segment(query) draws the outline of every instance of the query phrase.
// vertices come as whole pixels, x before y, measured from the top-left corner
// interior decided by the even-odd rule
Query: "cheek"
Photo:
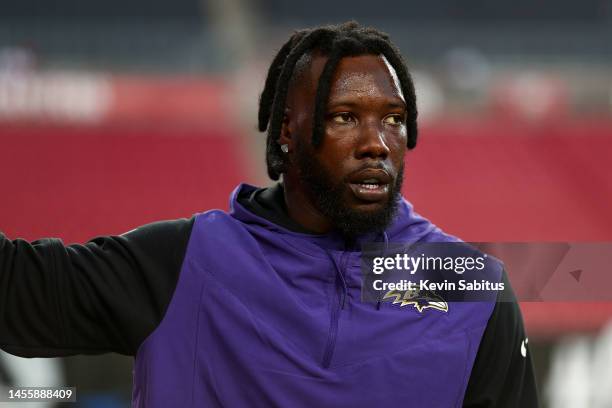
[[[405,157],[407,150],[407,141],[406,132],[403,132],[403,135],[395,135],[387,140],[389,140],[390,158],[396,168],[399,168]]]
[[[317,150],[316,157],[319,164],[323,166],[326,171],[334,180],[341,180],[351,168],[353,154],[352,153],[352,144],[345,139],[337,140],[326,134],[321,145]]]
[[[311,139],[312,131],[312,119],[308,112],[302,111],[297,112],[292,116],[290,124],[290,130],[292,137],[296,139],[293,143],[310,143]]]
[[[339,169],[343,168],[346,164],[348,162],[352,159],[354,146],[353,138],[345,132],[341,135],[331,132],[325,134],[319,150],[322,158],[329,165]]]
[[[394,136],[396,137],[391,138],[389,142],[389,148],[393,155],[394,154],[398,154],[403,156],[407,149],[407,141],[406,137],[400,137]]]
[[[399,148],[406,148],[407,140],[407,131],[406,126],[401,126],[401,127],[389,133],[388,138],[394,145],[394,147]]]

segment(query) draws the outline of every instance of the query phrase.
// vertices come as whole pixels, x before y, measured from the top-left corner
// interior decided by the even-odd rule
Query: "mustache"
[[[344,181],[348,183],[354,175],[362,171],[369,170],[381,170],[385,172],[394,180],[397,178],[397,172],[394,172],[391,167],[383,162],[379,161],[375,162],[374,161],[370,162],[366,162],[361,165],[356,169],[350,173],[345,177],[344,176]]]

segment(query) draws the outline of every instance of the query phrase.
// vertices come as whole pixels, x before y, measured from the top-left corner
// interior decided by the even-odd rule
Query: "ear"
[[[291,109],[287,106],[284,113],[283,118],[280,135],[278,141],[279,145],[287,144],[290,152],[292,149],[292,132],[291,113]]]

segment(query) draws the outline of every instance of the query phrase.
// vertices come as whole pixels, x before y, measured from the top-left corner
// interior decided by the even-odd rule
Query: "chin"
[[[390,197],[382,200],[371,202],[360,200],[354,196],[351,192],[348,191],[350,198],[344,201],[347,203],[346,207],[352,211],[368,213],[372,213],[386,209],[389,205]]]
[[[361,214],[365,216],[368,216],[382,212],[384,212],[387,206],[387,202],[366,203],[349,206],[349,210],[357,214]]]

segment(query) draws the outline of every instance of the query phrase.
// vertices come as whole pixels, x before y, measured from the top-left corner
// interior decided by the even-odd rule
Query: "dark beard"
[[[389,198],[384,207],[374,211],[355,210],[346,205],[343,195],[347,190],[347,181],[344,180],[336,184],[332,184],[330,175],[312,155],[297,148],[296,153],[296,163],[300,171],[304,187],[308,190],[310,196],[315,200],[315,204],[320,212],[332,221],[334,226],[347,238],[352,238],[360,234],[376,232],[382,232],[391,222],[396,212],[400,199],[400,195],[403,178],[404,163],[402,163],[395,181],[389,185]]]

